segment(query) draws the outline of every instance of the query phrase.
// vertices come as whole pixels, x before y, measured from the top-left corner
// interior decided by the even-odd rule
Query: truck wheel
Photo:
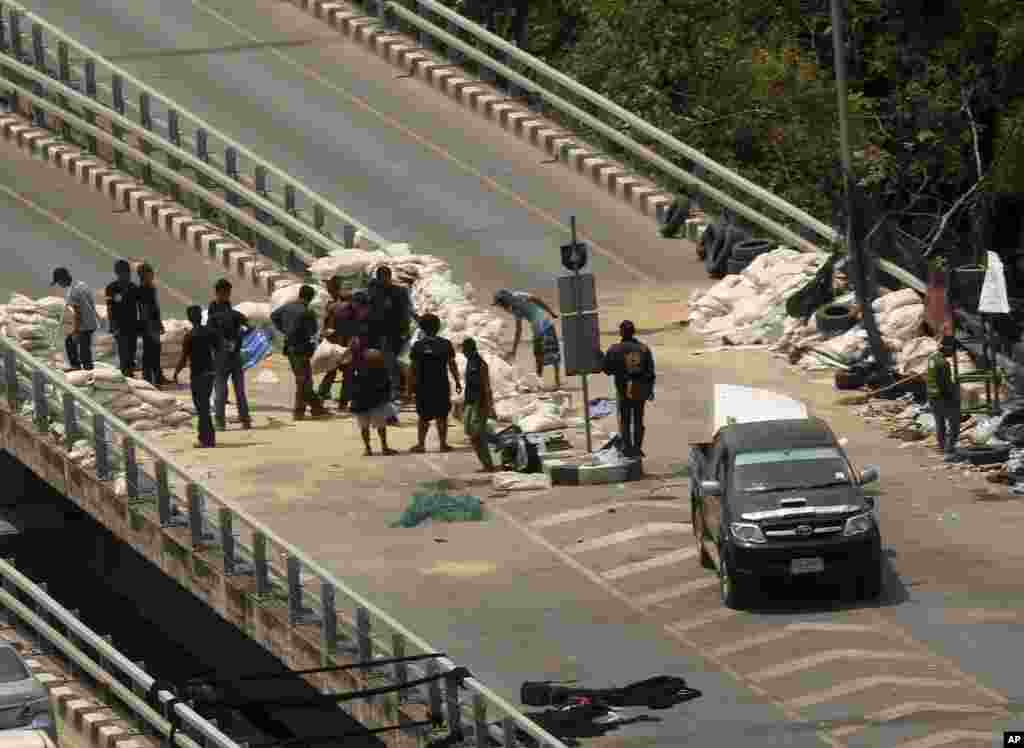
[[[883,572],[880,565],[879,568],[872,571],[859,578],[857,588],[858,597],[862,600],[869,601],[875,601],[880,597],[883,587]]]
[[[743,610],[743,605],[744,591],[732,571],[726,557],[726,554],[720,550],[719,559],[719,572],[720,588],[722,603],[728,608],[736,610]]]

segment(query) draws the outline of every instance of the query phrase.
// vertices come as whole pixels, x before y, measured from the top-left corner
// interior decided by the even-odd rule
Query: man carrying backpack
[[[644,434],[644,413],[646,401],[654,399],[655,368],[653,356],[649,348],[635,338],[635,325],[627,319],[620,324],[621,342],[612,345],[604,355],[603,372],[614,378],[617,395],[621,437],[625,447],[624,451],[627,456],[635,457],[644,456],[642,449]]]

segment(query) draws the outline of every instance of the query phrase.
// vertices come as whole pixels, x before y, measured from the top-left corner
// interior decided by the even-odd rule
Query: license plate
[[[816,573],[824,570],[824,563],[822,558],[802,558],[791,560],[791,574],[797,574]]]

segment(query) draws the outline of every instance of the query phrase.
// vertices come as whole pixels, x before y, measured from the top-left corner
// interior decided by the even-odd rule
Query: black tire
[[[847,371],[845,370],[840,370],[836,372],[834,379],[835,387],[839,390],[857,390],[862,388],[866,382],[866,376],[861,372],[854,370]]]
[[[879,566],[858,578],[856,589],[858,599],[865,601],[877,601],[881,595],[884,586],[883,581],[883,570],[880,563]]]
[[[1011,448],[1010,444],[1003,446],[980,446],[958,447],[957,454],[974,465],[990,465],[1005,462],[1009,459]]]
[[[700,260],[706,261],[708,256],[710,255],[720,239],[720,228],[715,224],[708,224],[705,229],[697,245],[697,255]]]
[[[731,254],[731,258],[737,260],[743,260],[750,262],[758,256],[771,251],[773,246],[770,241],[763,239],[746,239],[733,246]]]
[[[745,595],[746,591],[743,585],[738,582],[737,578],[733,575],[724,552],[720,548],[719,557],[719,576],[721,600],[726,607],[735,610],[742,610],[745,602]]]
[[[856,319],[852,308],[845,304],[828,304],[819,308],[815,313],[815,318],[818,330],[826,335],[840,334],[846,332],[856,324]]]
[[[738,260],[735,258],[730,258],[727,263],[727,274],[732,275],[740,275],[748,266],[750,261],[742,260]]]
[[[706,263],[706,268],[709,275],[714,278],[719,278],[724,276],[727,270],[731,249],[744,234],[734,226],[726,226],[717,244],[713,254],[709,254]]]

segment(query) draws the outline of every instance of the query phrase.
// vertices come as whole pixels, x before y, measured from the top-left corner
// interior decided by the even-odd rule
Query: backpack
[[[623,357],[623,364],[627,379],[625,389],[625,396],[627,400],[646,400],[650,393],[650,387],[648,382],[637,378],[644,374],[645,350],[627,351]]]

